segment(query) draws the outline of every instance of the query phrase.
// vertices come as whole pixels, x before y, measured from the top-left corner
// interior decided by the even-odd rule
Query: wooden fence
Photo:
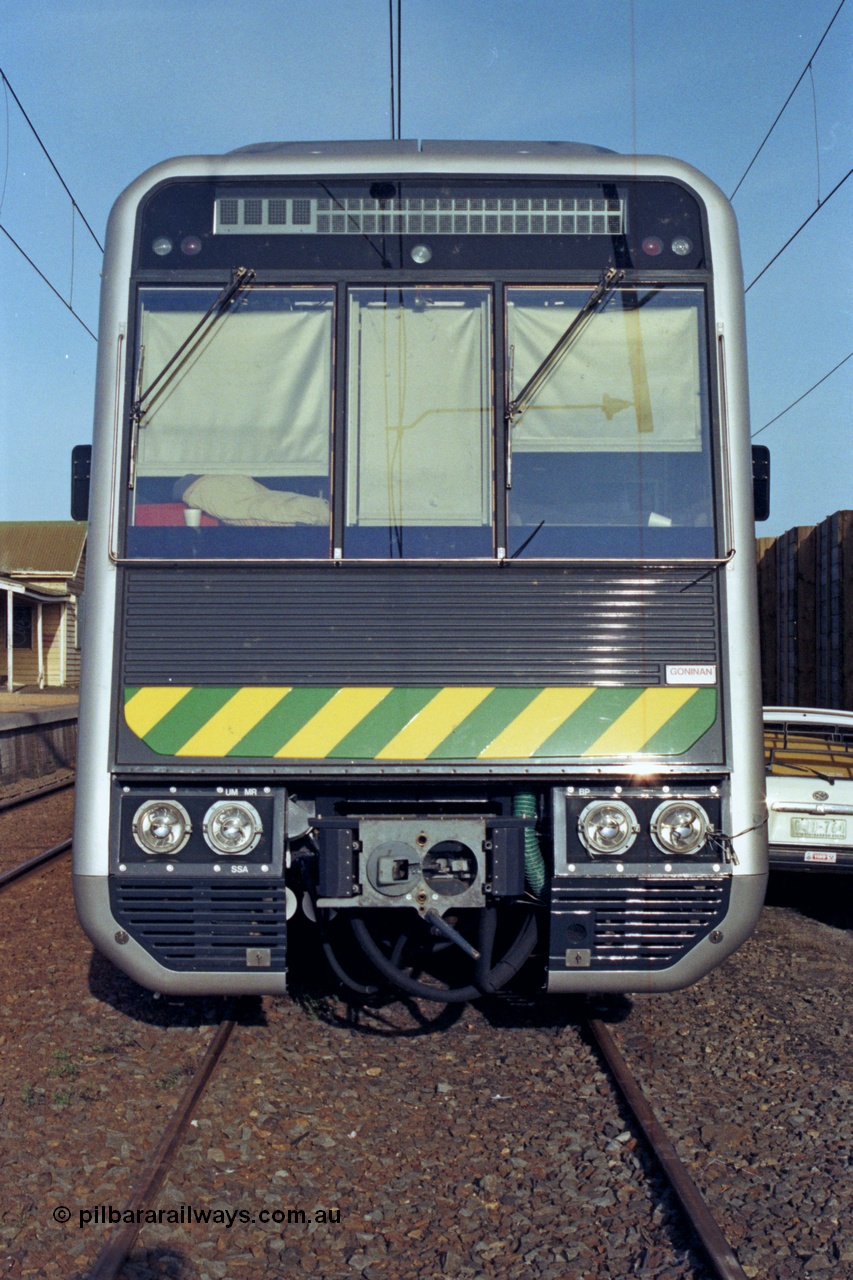
[[[758,577],[763,700],[765,705],[811,706],[853,710],[853,511],[839,511],[816,526],[798,526],[774,538],[757,538]]]

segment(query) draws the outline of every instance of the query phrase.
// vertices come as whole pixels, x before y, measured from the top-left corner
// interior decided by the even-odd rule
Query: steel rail
[[[44,787],[34,789],[0,800],[0,812],[34,801],[44,796],[73,787],[76,780],[76,775],[70,778]]]
[[[34,870],[39,866],[71,848],[73,840],[69,839],[38,854],[6,872],[0,874],[0,890],[10,883]]]
[[[635,1118],[700,1241],[719,1280],[747,1280],[746,1274],[670,1140],[619,1050],[607,1026],[597,1018],[587,1018],[587,1025],[599,1048],[621,1093]]]
[[[236,1025],[236,1009],[232,1006],[229,1016],[221,1021],[209,1044],[204,1057],[178,1103],[155,1150],[150,1157],[122,1214],[130,1219],[118,1227],[99,1254],[88,1274],[88,1280],[116,1280],[143,1226],[145,1210],[151,1207],[170,1169],[196,1107],[228,1043]]]

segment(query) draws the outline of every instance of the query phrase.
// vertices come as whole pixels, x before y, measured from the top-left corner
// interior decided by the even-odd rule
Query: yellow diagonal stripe
[[[182,746],[174,753],[179,756],[224,756],[290,691],[290,687],[265,688],[261,687],[248,687],[238,690],[230,700]]]
[[[602,735],[585,750],[584,756],[624,755],[639,752],[651,738],[696,692],[694,687],[649,688],[620,716],[609,727]]]
[[[141,739],[152,729],[191,691],[191,687],[166,686],[141,688],[125,705],[124,712],[127,725]]]
[[[429,703],[406,724],[385,747],[376,754],[377,759],[424,760],[492,691],[492,687],[449,687],[438,692]]]
[[[276,758],[323,758],[392,691],[391,687],[355,687],[341,689],[294,735],[276,752]]]
[[[478,758],[488,759],[505,758],[526,758],[532,756],[536,749],[562,725],[595,690],[591,688],[556,688],[544,688],[525,709],[480,753]]]

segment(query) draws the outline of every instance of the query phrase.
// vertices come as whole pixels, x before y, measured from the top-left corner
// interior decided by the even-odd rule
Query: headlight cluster
[[[227,800],[213,803],[205,815],[202,829],[205,842],[216,855],[236,857],[248,855],[257,845],[263,833],[263,825],[256,809],[248,802]],[[192,822],[186,809],[176,800],[147,800],[137,810],[132,823],[133,836],[138,846],[148,855],[176,854],[186,846],[192,832]]]
[[[640,831],[640,824],[629,804],[619,800],[600,799],[592,802],[583,809],[578,818],[578,833],[583,846],[594,856],[620,856],[630,849]],[[666,855],[688,855],[696,852],[703,846],[711,829],[711,822],[703,807],[693,800],[666,800],[656,808],[650,820],[650,834],[655,846]]]

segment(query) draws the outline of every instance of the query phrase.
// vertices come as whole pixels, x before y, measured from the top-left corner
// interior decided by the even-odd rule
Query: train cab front
[[[763,878],[742,874],[735,846],[726,834],[727,782],[606,781],[583,785],[503,778],[486,783],[438,782],[334,785],[189,781],[160,786],[133,780],[114,783],[109,877],[75,877],[80,918],[98,948],[145,987],[174,994],[283,994],[288,988],[288,924],[298,912],[302,939],[311,939],[295,962],[307,966],[322,948],[332,978],[352,995],[369,996],[383,988],[417,998],[449,1003],[471,1001],[509,987],[565,993],[668,990],[689,984],[721,962],[752,930],[763,895]]]

